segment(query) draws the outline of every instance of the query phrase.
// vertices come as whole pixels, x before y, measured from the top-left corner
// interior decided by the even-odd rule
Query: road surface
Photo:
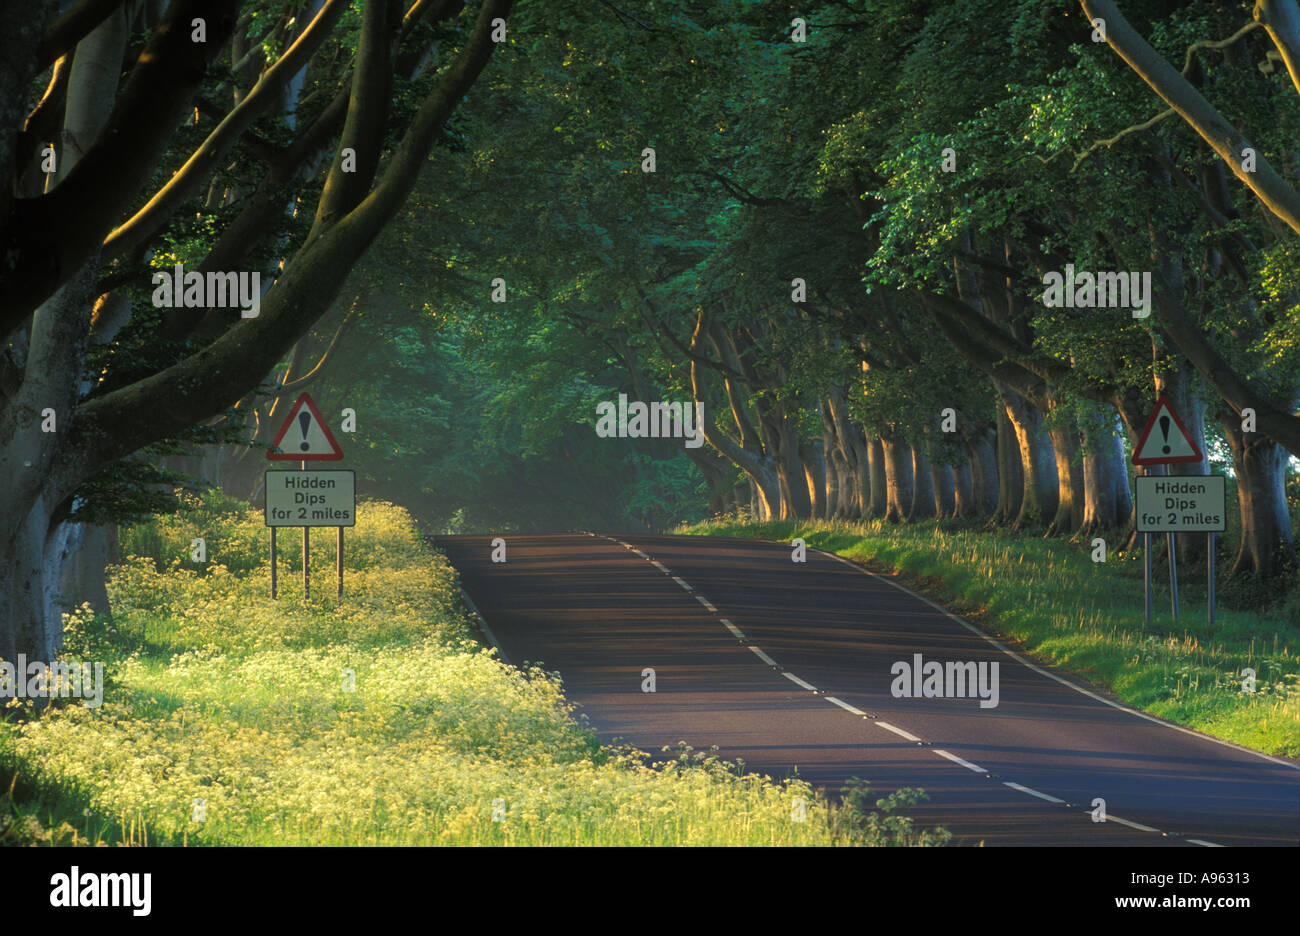
[[[920,826],[946,825],[958,845],[1192,846],[1300,845],[1300,762],[1252,753],[1129,710],[1074,677],[1038,666],[893,581],[830,555],[808,549],[806,563],[793,563],[788,545],[725,538],[574,534],[507,536],[506,562],[492,563],[491,536],[437,537],[507,660],[539,662],[563,675],[566,691],[605,741],[618,739],[654,753],[683,741],[777,778],[796,775],[835,792],[847,777],[865,777],[881,795],[901,787],[922,787],[931,800],[910,810]],[[923,661],[999,663],[998,706],[982,708],[978,698],[894,698],[894,664],[913,661],[919,652]],[[655,693],[642,692],[644,669],[655,670]],[[1093,821],[1097,799],[1104,800],[1106,822]]]

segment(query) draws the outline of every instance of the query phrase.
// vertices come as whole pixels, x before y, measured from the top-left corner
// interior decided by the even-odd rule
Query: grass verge
[[[237,502],[209,494],[180,514],[122,531],[123,562],[109,576],[112,624],[83,609],[67,618],[65,659],[106,664],[103,705],[88,708],[78,699],[55,700],[38,718],[28,703],[10,699],[0,719],[0,844],[426,845],[786,845],[943,843],[947,837],[914,829],[905,812],[916,791],[901,791],[867,809],[860,792],[833,803],[801,781],[778,782],[741,771],[710,753],[681,749],[662,759],[604,746],[573,714],[557,674],[505,665],[479,643],[459,599],[454,570],[421,540],[408,513],[387,503],[363,503],[346,545],[346,595],[334,599],[332,536],[312,550],[313,578],[323,595],[304,603],[295,576],[285,575],[280,600],[269,598],[266,533],[260,515]],[[282,572],[301,566],[300,537],[283,536]],[[206,541],[207,562],[189,560],[196,537]]]

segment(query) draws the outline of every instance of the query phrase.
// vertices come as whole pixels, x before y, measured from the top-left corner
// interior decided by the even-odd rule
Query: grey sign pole
[[[310,596],[310,585],[309,558],[310,546],[309,533],[310,527],[304,524],[303,530],[302,571],[304,594],[304,601],[308,600]],[[300,462],[302,470],[307,470],[307,461],[304,460]]]
[[[337,598],[341,599],[343,595],[343,556],[344,528],[340,524],[337,528]]]
[[[274,600],[277,596],[277,528],[274,526],[270,526],[270,564],[271,586],[271,596]]]
[[[1208,625],[1212,628],[1214,624],[1215,600],[1215,533],[1210,531],[1207,535],[1207,555]]]
[[[1145,605],[1145,623],[1150,625],[1152,618],[1153,589],[1152,574],[1151,543],[1151,533],[1144,533],[1145,571],[1144,577]]]
[[[1179,612],[1178,589],[1176,563],[1175,535],[1172,531],[1167,534],[1167,541],[1171,595],[1171,605],[1173,618],[1177,620]]]
[[[1176,534],[1172,532],[1167,532],[1167,543],[1171,596],[1171,606],[1173,619],[1177,620],[1179,612],[1178,589],[1176,563]],[[1166,477],[1172,476],[1172,466],[1165,466],[1164,473]]]

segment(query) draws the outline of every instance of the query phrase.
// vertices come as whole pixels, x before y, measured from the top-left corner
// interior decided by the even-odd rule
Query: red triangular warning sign
[[[1199,462],[1204,456],[1167,398],[1161,396],[1158,400],[1135,448],[1132,461],[1136,465],[1152,465]]]
[[[330,461],[343,459],[342,450],[308,393],[302,393],[295,402],[287,418],[271,444],[273,450],[266,453],[269,460],[301,461],[320,460]]]

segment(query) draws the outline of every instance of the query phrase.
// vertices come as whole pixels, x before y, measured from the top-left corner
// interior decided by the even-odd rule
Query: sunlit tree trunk
[[[993,519],[997,524],[1012,524],[1019,515],[1024,495],[1024,469],[1015,427],[1007,413],[1006,406],[998,406],[996,444],[998,491],[997,507]]]
[[[1088,413],[1081,422],[1083,454],[1084,518],[1077,536],[1090,537],[1096,533],[1123,529],[1130,521],[1133,507],[1123,449],[1114,412],[1097,409]]]
[[[1023,472],[1023,490],[1021,504],[1015,523],[1017,529],[1046,526],[1054,515],[1058,504],[1058,482],[1053,451],[1050,438],[1044,427],[1042,415],[1034,407],[1013,391],[1007,391],[1003,397],[1004,406],[1013,428]]]

